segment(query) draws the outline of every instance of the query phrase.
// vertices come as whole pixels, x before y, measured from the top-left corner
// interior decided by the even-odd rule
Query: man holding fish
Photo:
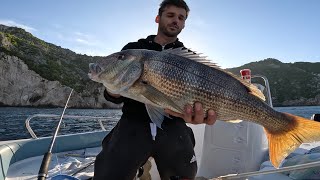
[[[124,103],[122,108],[123,114],[121,118],[115,127],[105,138],[102,145],[103,149],[97,157],[95,164],[94,179],[133,179],[138,169],[152,156],[155,160],[161,179],[194,179],[197,171],[197,164],[194,152],[195,139],[191,128],[186,125],[186,123],[198,124],[205,123],[211,125],[216,121],[216,115],[213,110],[209,110],[204,114],[201,102],[196,102],[192,106],[186,104],[182,113],[175,112],[169,109],[165,109],[165,116],[161,121],[153,122],[148,115],[152,114],[144,104],[135,100],[127,98],[119,94],[119,92],[107,88],[104,94],[106,99],[115,103]],[[179,41],[177,37],[184,27],[189,12],[189,8],[183,0],[164,0],[160,5],[159,12],[155,20],[158,25],[158,34],[149,36],[145,39],[141,39],[137,42],[128,43],[122,50],[133,49],[145,49],[161,51],[166,49],[184,47],[183,43]],[[154,115],[159,113],[157,111]]]
[[[95,168],[95,179],[132,179],[139,167],[151,156],[155,159],[161,179],[194,179],[197,169],[196,159],[194,155],[193,147],[195,143],[192,130],[186,126],[184,122],[213,124],[216,119],[233,123],[245,120],[258,124],[264,127],[268,140],[270,161],[277,169],[287,156],[303,143],[311,142],[320,140],[320,123],[286,113],[277,112],[265,103],[265,97],[257,87],[224,70],[202,57],[184,48],[182,43],[176,38],[184,27],[189,10],[184,1],[180,0],[164,0],[160,7],[156,21],[159,25],[157,35],[148,37],[137,42],[127,44],[122,51],[109,55],[97,63],[89,65],[91,79],[104,85],[107,89],[106,98],[115,102],[124,102],[122,119],[105,139],[103,143],[103,149],[97,158]],[[194,105],[194,116],[192,116],[192,107],[187,104]],[[119,98],[111,94],[120,94]]]

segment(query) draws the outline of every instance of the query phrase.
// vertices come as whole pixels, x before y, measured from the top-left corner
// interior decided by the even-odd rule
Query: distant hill
[[[227,70],[235,74],[239,74],[240,70],[247,68],[251,69],[253,75],[258,74],[263,75],[267,77],[270,85],[271,93],[273,97],[273,103],[278,106],[297,105],[320,105],[320,63],[301,62],[291,63],[283,63],[276,59],[269,58],[264,60],[249,63],[239,67],[228,69]]]
[[[71,88],[75,89],[77,98],[70,103],[75,107],[91,108],[114,107],[114,105],[105,101],[102,95],[104,89],[102,85],[92,81],[87,77],[89,63],[95,62],[103,57],[76,54],[72,51],[41,40],[21,28],[11,27],[0,25],[0,105],[9,106],[63,106],[66,98]],[[279,106],[284,105],[320,105],[320,63],[309,63],[305,62],[289,63],[283,63],[278,60],[269,58],[261,61],[246,64],[240,67],[227,69],[235,74],[239,74],[240,69],[249,68],[252,70],[252,74],[261,74],[268,77],[271,88],[274,104]]]

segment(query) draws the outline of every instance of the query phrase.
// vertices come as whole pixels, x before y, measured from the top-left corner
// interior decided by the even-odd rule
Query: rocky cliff
[[[56,106],[63,107],[71,90],[71,88],[75,90],[68,106],[79,108],[119,108],[120,106],[107,101],[102,96],[104,88],[101,84],[92,81],[87,77],[88,69],[88,64],[103,58],[77,54],[67,49],[45,42],[20,28],[9,27],[0,24],[0,105],[5,106]],[[298,63],[283,63],[275,59],[270,58],[261,61],[249,63],[237,68],[226,69],[237,75],[242,68],[250,68],[253,74],[261,74],[268,77],[271,89],[274,105],[279,106],[308,105],[320,105],[320,63],[296,62]]]
[[[46,107],[50,106],[55,107],[64,107],[72,87],[74,91],[69,103],[69,107],[80,108],[118,108],[121,107],[105,100],[103,96],[104,87],[100,84],[94,82],[88,79],[87,74],[87,69],[89,62],[93,62],[102,57],[92,57],[84,55],[79,55],[67,49],[62,48],[38,39],[22,29],[0,25],[0,106],[27,106]]]
[[[63,85],[58,81],[50,81],[41,77],[40,75],[29,69],[27,65],[23,61],[17,57],[8,55],[0,51],[0,105],[5,106],[28,106],[37,107],[42,106],[63,107],[71,91],[70,87]],[[101,87],[95,89],[95,95],[89,96],[91,95],[86,96],[82,93],[74,92],[71,97],[68,107],[87,108],[109,108],[107,107],[117,108],[118,106],[111,103],[107,101],[102,97],[102,93],[104,89],[101,85]]]

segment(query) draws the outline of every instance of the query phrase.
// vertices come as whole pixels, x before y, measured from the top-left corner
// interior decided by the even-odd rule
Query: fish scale
[[[97,63],[89,65],[90,72],[89,75],[91,79],[104,85],[109,90],[120,95],[146,104],[146,108],[150,118],[160,128],[165,115],[163,109],[167,108],[180,113],[183,113],[185,105],[189,104],[193,105],[196,102],[202,102],[204,113],[209,109],[213,109],[217,115],[217,119],[227,121],[240,119],[253,122],[262,125],[265,129],[269,144],[269,152],[271,163],[278,168],[282,160],[290,153],[302,143],[311,142],[320,140],[320,123],[309,120],[301,117],[275,111],[264,102],[264,96],[256,87],[221,69],[195,53],[179,48],[177,49],[171,49],[159,52],[150,50],[134,49],[126,50],[109,55]]]
[[[166,58],[169,60],[160,60],[156,57],[145,62],[145,68],[153,70],[145,72],[142,77],[143,81],[148,81],[150,85],[174,100],[178,106],[184,107],[187,104],[192,104],[197,101],[202,102],[204,110],[213,109],[217,112],[218,119],[223,120],[232,120],[238,117],[244,118],[250,120],[256,120],[256,118],[251,118],[250,113],[246,113],[246,108],[248,108],[248,104],[238,105],[234,100],[242,95],[240,90],[229,94],[225,92],[230,92],[230,86],[226,86],[227,82],[217,86],[218,83],[204,75],[211,74],[218,76],[218,73],[213,73],[211,68],[195,62],[194,60],[187,63],[183,63],[187,60],[180,56],[181,60],[176,59],[173,63],[172,57]],[[229,78],[229,84],[233,84],[232,89],[238,84],[233,82],[230,76]],[[231,104],[236,105],[236,109],[231,110],[229,110]],[[252,109],[256,109],[257,104],[252,104]],[[242,87],[243,91],[247,89]],[[253,101],[244,101],[248,103]],[[233,113],[236,110],[237,114]]]

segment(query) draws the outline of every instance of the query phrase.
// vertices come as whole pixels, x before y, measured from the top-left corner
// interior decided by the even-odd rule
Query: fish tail
[[[269,131],[265,128],[269,144],[269,154],[271,162],[276,168],[278,168],[283,159],[286,157],[298,147],[303,143],[307,143],[315,141],[320,140],[320,123],[315,121],[285,113],[283,113],[285,117],[289,119],[292,123],[287,127],[285,131],[281,132],[275,132]]]

